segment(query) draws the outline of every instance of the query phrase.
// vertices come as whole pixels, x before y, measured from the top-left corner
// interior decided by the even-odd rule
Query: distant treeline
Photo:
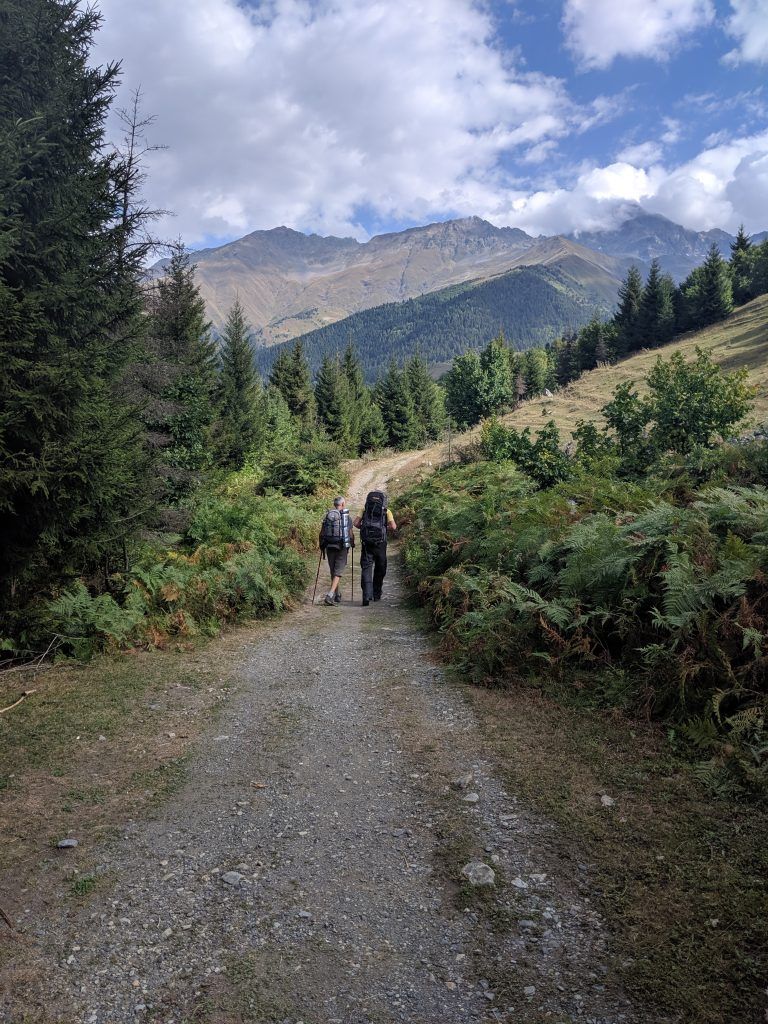
[[[751,243],[742,226],[731,246],[730,259],[724,259],[714,243],[705,260],[677,287],[670,275],[662,273],[658,260],[652,261],[645,283],[637,267],[631,267],[620,288],[616,313],[608,321],[595,316],[578,331],[566,332],[553,342],[520,354],[499,335],[479,353],[472,349],[456,359],[444,379],[447,412],[459,426],[471,426],[483,418],[514,408],[519,401],[566,385],[602,363],[614,362],[640,350],[662,346],[684,331],[699,329],[728,317],[734,306],[768,291],[768,239],[758,244]]]
[[[532,266],[519,268],[486,281],[471,281],[402,302],[391,303],[365,310],[302,336],[304,351],[312,372],[317,372],[325,355],[341,355],[350,343],[357,349],[366,382],[372,383],[385,372],[391,360],[402,363],[417,353],[430,363],[446,362],[470,349],[478,349],[502,329],[512,347],[518,350],[544,345],[565,331],[585,324],[595,312],[606,313],[608,308],[604,300],[579,285],[574,279],[554,268]],[[293,344],[289,342],[256,352],[257,366],[262,373],[268,374],[276,358]]]

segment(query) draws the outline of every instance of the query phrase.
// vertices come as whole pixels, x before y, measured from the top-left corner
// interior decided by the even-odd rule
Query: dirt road
[[[650,1017],[634,1011],[613,982],[610,937],[590,904],[588,866],[562,863],[554,827],[521,806],[498,782],[475,721],[457,686],[446,678],[405,604],[395,554],[382,601],[363,609],[347,578],[341,607],[305,606],[275,624],[236,633],[238,690],[198,743],[179,791],[148,820],[125,822],[118,837],[104,846],[95,891],[78,910],[63,910],[67,900],[50,899],[47,917],[25,922],[30,948],[30,976],[17,979],[13,993],[0,993],[0,1020],[11,1022],[202,1024],[336,1024],[530,1022],[650,1023]],[[397,456],[356,469],[349,490],[351,502],[407,470],[413,456]],[[461,872],[474,862],[474,873],[493,883],[475,888]]]

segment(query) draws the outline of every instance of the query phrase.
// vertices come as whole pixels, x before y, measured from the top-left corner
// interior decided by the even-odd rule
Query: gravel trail
[[[50,1020],[72,1024],[262,1024],[340,1024],[518,1022],[650,1023],[647,1014],[637,1014],[612,982],[610,940],[589,899],[588,865],[564,867],[553,851],[554,827],[520,806],[495,778],[476,723],[457,686],[447,682],[404,603],[395,556],[382,601],[363,609],[346,578],[343,606],[304,606],[276,624],[242,634],[238,691],[194,752],[184,785],[150,820],[130,824],[109,847],[100,870],[107,880],[79,911],[37,923],[35,940],[50,969],[30,985],[37,1014],[43,1004]],[[483,862],[496,874],[494,886],[473,889],[460,872],[469,861]]]

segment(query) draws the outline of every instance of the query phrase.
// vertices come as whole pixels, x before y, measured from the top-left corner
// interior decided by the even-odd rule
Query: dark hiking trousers
[[[374,545],[362,544],[361,569],[361,585],[364,599],[371,600],[376,600],[381,597],[384,578],[387,570],[387,542]]]

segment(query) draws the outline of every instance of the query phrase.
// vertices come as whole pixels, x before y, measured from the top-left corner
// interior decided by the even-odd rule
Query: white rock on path
[[[470,862],[464,866],[461,873],[466,877],[471,885],[476,886],[489,886],[495,884],[495,871],[489,866],[482,862],[477,861]]]

